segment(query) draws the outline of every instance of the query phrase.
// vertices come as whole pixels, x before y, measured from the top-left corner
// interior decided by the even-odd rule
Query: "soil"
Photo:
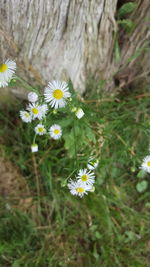
[[[24,210],[28,209],[31,204],[32,200],[28,186],[25,179],[20,173],[18,169],[12,162],[7,159],[3,157],[0,157],[0,196],[2,200],[6,201],[9,206],[11,206]]]

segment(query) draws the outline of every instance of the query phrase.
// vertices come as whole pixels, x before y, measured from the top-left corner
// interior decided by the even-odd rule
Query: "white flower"
[[[39,124],[35,127],[35,130],[36,134],[40,135],[44,135],[46,132],[46,130],[44,126],[45,125]]]
[[[64,82],[58,81],[53,81],[48,83],[48,87],[46,87],[44,91],[45,101],[49,103],[51,107],[56,109],[59,108],[64,107],[66,104],[66,99],[70,97],[71,95],[69,91],[68,91],[69,89],[67,83],[63,81]]]
[[[93,170],[96,169],[99,163],[99,160],[92,160],[92,159],[88,162],[87,167],[89,170]]]
[[[82,197],[86,194],[87,194],[87,192],[91,190],[92,186],[90,185],[86,185],[86,184],[79,181],[76,181],[70,180],[69,184],[68,182],[68,187],[70,191],[70,192],[72,195],[76,195]]]
[[[35,92],[32,92],[28,93],[28,98],[29,102],[36,102],[38,100],[38,96]]]
[[[30,114],[31,114],[33,119],[39,118],[37,119],[41,120],[44,116],[45,118],[45,115],[47,111],[48,107],[47,109],[47,105],[43,104],[44,105],[40,105],[37,103],[30,103],[28,107],[27,106],[27,110],[29,110]]]
[[[38,150],[38,145],[36,144],[32,144],[31,147],[31,151],[33,152],[37,152]]]
[[[75,112],[77,118],[80,119],[84,116],[85,112],[84,114],[84,111],[80,108],[76,110],[78,111]]]
[[[55,124],[51,126],[49,130],[49,133],[52,138],[56,140],[60,138],[62,134],[62,130],[60,126]]]
[[[8,59],[1,65],[0,66],[0,87],[2,87],[7,86],[10,81],[11,80],[14,73],[15,73],[16,67],[16,63],[13,61]]]
[[[20,116],[23,122],[24,122],[28,123],[32,121],[32,118],[30,113],[26,111],[20,111]]]
[[[146,156],[143,160],[143,162],[140,168],[149,173],[150,173],[150,156]]]
[[[86,184],[87,185],[93,185],[95,181],[95,176],[93,172],[89,171],[86,169],[80,169],[77,176],[78,181]]]
[[[36,104],[34,103],[31,104],[31,102],[27,108],[27,111],[28,109],[34,120],[36,118],[41,119],[42,115],[42,111],[41,107],[37,102]]]

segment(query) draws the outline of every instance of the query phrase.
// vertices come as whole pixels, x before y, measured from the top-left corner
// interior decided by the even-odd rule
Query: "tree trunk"
[[[18,71],[30,82],[35,81],[39,84],[44,86],[49,80],[56,79],[72,80],[75,90],[82,94],[85,90],[89,77],[104,80],[106,81],[105,90],[114,92],[116,80],[118,86],[123,87],[126,82],[128,83],[143,73],[147,73],[150,65],[147,58],[144,53],[149,34],[148,18],[150,10],[150,4],[149,0],[144,0],[138,1],[138,6],[131,18],[135,23],[135,27],[132,34],[127,34],[118,27],[115,17],[118,2],[125,2],[121,0],[33,0],[1,0],[0,11],[0,16],[1,20],[0,27],[0,40],[1,60],[8,58],[16,59],[18,66]],[[114,45],[116,41],[116,35],[121,49],[120,60],[116,63],[114,57]],[[142,62],[135,58],[129,62],[129,58],[134,56],[135,51],[142,51]],[[133,71],[131,75],[131,68]]]

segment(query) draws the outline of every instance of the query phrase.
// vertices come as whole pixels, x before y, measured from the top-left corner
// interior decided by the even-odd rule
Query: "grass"
[[[30,195],[26,197],[31,201],[31,208],[23,212],[20,208],[13,205],[14,199],[2,198],[0,212],[1,217],[0,228],[0,266],[10,266],[14,267],[27,266],[54,267],[60,266],[69,267],[73,266],[132,267],[140,267],[149,266],[150,237],[149,224],[150,215],[149,210],[149,186],[139,194],[136,188],[137,184],[144,180],[149,182],[149,175],[140,172],[139,167],[144,156],[148,154],[149,136],[150,129],[149,118],[149,106],[150,95],[146,96],[148,88],[141,90],[118,95],[117,98],[113,97],[103,99],[99,94],[98,88],[96,97],[93,92],[87,93],[83,107],[86,115],[83,121],[75,121],[71,116],[66,120],[65,111],[61,122],[65,129],[63,141],[58,143],[38,139],[40,149],[38,153],[34,155],[30,153],[30,145],[32,141],[32,129],[23,124],[18,117],[18,113],[23,104],[18,102],[1,110],[0,120],[3,126],[0,133],[2,139],[1,146],[1,151],[5,158],[11,160],[15,166],[17,165],[29,187]],[[74,177],[76,169],[85,165],[91,152],[99,158],[100,162],[96,174],[95,192],[82,199],[71,196],[66,186],[66,177]],[[60,120],[59,113],[55,119]]]

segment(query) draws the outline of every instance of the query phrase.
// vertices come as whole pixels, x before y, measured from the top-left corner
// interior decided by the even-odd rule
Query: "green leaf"
[[[118,14],[119,18],[123,18],[124,17],[128,14],[134,11],[137,6],[137,4],[132,2],[129,2],[125,4],[121,6],[121,7],[118,12]]]
[[[137,176],[137,178],[144,178],[146,174],[146,172],[145,171],[141,169],[138,173]]]
[[[132,21],[129,19],[123,19],[125,20],[120,20],[119,19],[118,24],[122,25],[123,28],[128,32],[129,32],[133,29],[134,25],[133,21]]]
[[[131,231],[126,231],[125,234],[127,237],[125,240],[125,243],[132,241],[134,241],[136,237],[135,233]]]
[[[96,230],[95,235],[96,239],[101,239],[102,237],[102,235],[97,231]]]
[[[146,190],[148,186],[148,182],[144,180],[144,181],[141,182],[136,185],[136,188],[139,193],[140,193]]]
[[[150,208],[150,202],[147,202],[145,205],[145,207]]]
[[[88,139],[94,143],[96,143],[96,140],[95,135],[92,129],[88,127],[86,129],[86,135]]]

